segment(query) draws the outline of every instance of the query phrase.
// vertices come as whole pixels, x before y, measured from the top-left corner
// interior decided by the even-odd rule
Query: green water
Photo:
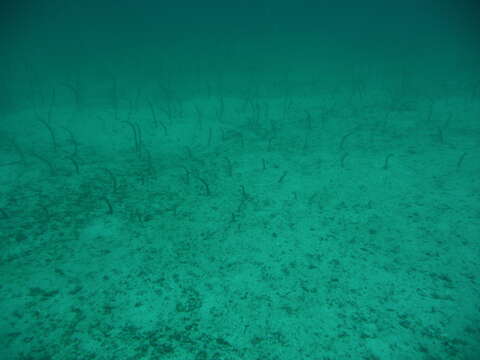
[[[0,360],[156,360],[299,360],[480,360],[480,5],[472,1],[210,1],[77,1],[9,0],[0,5]]]

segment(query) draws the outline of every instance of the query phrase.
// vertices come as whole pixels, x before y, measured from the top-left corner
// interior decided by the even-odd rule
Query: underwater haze
[[[399,1],[309,0],[179,1],[143,0],[3,0],[0,7],[0,360],[476,360],[480,359],[480,2],[471,0],[409,0]]]

